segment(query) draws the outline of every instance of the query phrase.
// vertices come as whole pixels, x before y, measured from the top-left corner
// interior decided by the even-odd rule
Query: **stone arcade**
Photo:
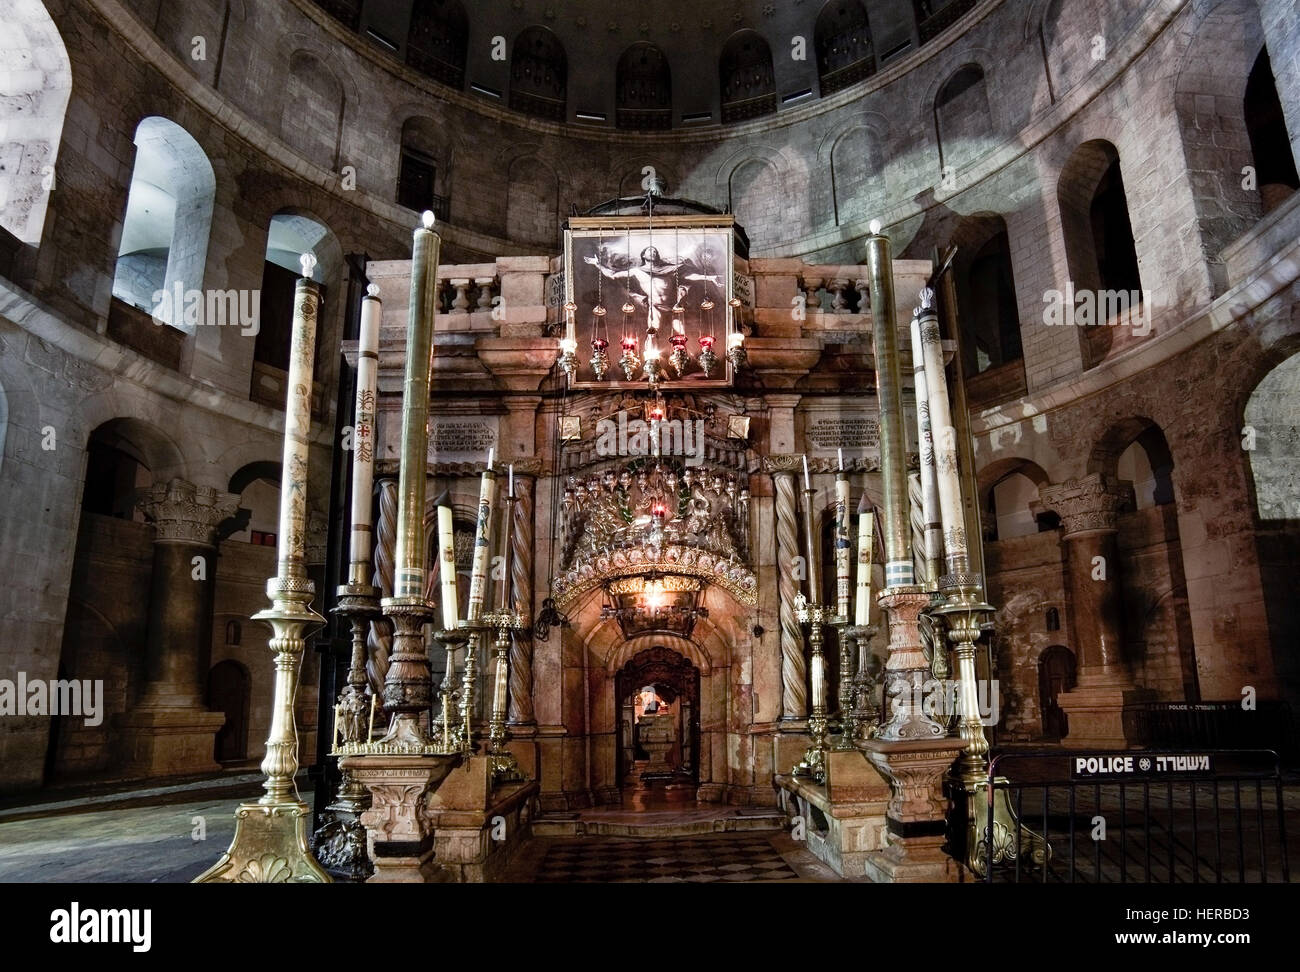
[[[1081,775],[1131,774],[1139,746],[1167,776],[1211,771],[1165,751],[1282,745],[1300,690],[1293,570],[1300,561],[1300,194],[1300,23],[1289,0],[700,2],[661,0],[652,24],[629,5],[335,0],[10,0],[0,28],[0,561],[8,565],[0,630],[0,794],[21,802],[74,786],[223,781],[261,765],[262,793],[244,793],[230,850],[186,875],[204,880],[488,881],[536,877],[576,842],[611,838],[753,840],[801,876],[897,881],[970,881],[1019,856],[1046,866],[1056,851],[1029,825],[981,858],[985,825],[1014,826],[1011,802],[988,794],[991,759],[1008,752],[1089,750]],[[50,686],[48,704],[35,708],[5,686]]]

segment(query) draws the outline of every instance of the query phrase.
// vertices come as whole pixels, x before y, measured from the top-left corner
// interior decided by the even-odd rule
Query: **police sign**
[[[1213,760],[1209,754],[1183,754],[1136,753],[1132,754],[1109,754],[1072,757],[1072,777],[1076,779],[1102,777],[1133,777],[1142,778],[1213,773]]]

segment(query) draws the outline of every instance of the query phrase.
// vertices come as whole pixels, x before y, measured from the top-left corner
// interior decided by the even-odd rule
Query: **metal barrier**
[[[1273,750],[1130,751],[1010,753],[997,756],[991,763],[988,782],[981,787],[989,809],[981,815],[982,860],[994,864],[979,869],[984,881],[1052,883],[1261,883],[1290,881],[1287,847],[1287,818],[1279,759]]]

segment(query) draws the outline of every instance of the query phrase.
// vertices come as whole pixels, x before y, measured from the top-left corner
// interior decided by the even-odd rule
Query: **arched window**
[[[970,10],[976,5],[977,0],[912,0],[920,41],[924,43],[936,36]]]
[[[940,162],[945,169],[961,165],[982,154],[992,145],[993,125],[983,68],[972,64],[963,67],[950,77],[937,94],[934,107]]]
[[[228,491],[239,495],[239,507],[235,518],[238,528],[231,531],[227,539],[263,546],[275,546],[277,539],[281,476],[280,464],[271,462],[254,462],[240,469],[230,480]]]
[[[532,26],[527,28],[516,38],[512,53],[509,104],[511,108],[532,116],[562,122],[566,119],[567,58],[562,44],[553,32],[541,26]]]
[[[359,26],[362,0],[315,0],[316,5],[318,6],[345,26],[352,30],[357,30]]]
[[[468,22],[463,5],[457,0],[416,0],[412,8],[406,48],[406,63],[427,76],[457,89],[463,88],[468,37]]]
[[[268,231],[250,390],[250,400],[275,408],[284,409],[292,330],[294,292],[301,273],[300,258],[303,253],[311,251],[318,260],[313,276],[325,299],[329,282],[342,264],[341,246],[327,227],[312,217],[285,211],[272,217]],[[326,326],[323,314],[317,326],[315,365],[318,376],[325,364],[320,353]],[[313,408],[322,389],[317,384],[313,389]]]
[[[112,296],[154,315],[156,320],[189,331],[199,324],[198,313],[203,301],[186,299],[188,293],[202,290],[215,190],[215,174],[205,152],[188,132],[166,118],[150,117],[141,121],[135,133],[136,156],[123,224]]]
[[[723,123],[742,121],[773,113],[777,110],[776,86],[771,51],[767,42],[754,30],[741,30],[732,35],[725,44],[720,57],[721,112]]]
[[[1140,510],[1173,502],[1172,474],[1172,459],[1163,435],[1158,428],[1152,427],[1136,438],[1118,457],[1116,469],[1117,478],[1131,483],[1134,491],[1135,508]]]
[[[1002,540],[1039,533],[1039,526],[1030,505],[1038,499],[1038,487],[1029,477],[1019,472],[1012,472],[994,485],[991,492],[991,504],[996,526],[996,540]]]
[[[284,141],[318,166],[337,170],[344,104],[344,87],[330,68],[317,55],[301,50],[292,54],[281,116],[281,136]]]
[[[1259,53],[1248,79],[1244,103],[1245,120],[1256,171],[1256,178],[1263,212],[1267,213],[1279,205],[1300,188],[1300,181],[1267,49]]]
[[[666,57],[658,47],[649,43],[637,43],[628,48],[620,58],[617,68],[617,100],[616,127],[633,130],[659,130],[672,128],[672,100],[670,68]]]
[[[443,147],[439,124],[430,118],[414,117],[407,120],[402,129],[401,158],[397,194],[398,204],[417,212],[432,210],[440,222],[449,219],[449,201],[446,191],[447,173],[438,166]]]
[[[1105,324],[1108,319],[1142,301],[1141,279],[1118,153],[1111,143],[1096,139],[1077,148],[1063,169],[1057,186],[1067,260],[1077,299],[1093,296],[1093,303],[1082,302],[1075,318],[1078,324]],[[1116,328],[1101,326],[1078,326],[1085,368],[1095,367],[1110,352]],[[1096,320],[1079,319],[1088,307]]]
[[[5,79],[0,107],[0,227],[24,243],[39,244],[51,191],[55,189],[54,172],[72,81],[69,59],[60,35],[41,0],[8,0],[0,17],[0,36],[4,36]]]
[[[815,26],[815,44],[818,62],[820,91],[823,96],[831,94],[875,74],[876,66],[866,11],[858,0],[830,0],[822,8]]]
[[[963,368],[968,378],[1023,358],[1019,313],[1008,232],[1004,218],[997,214],[975,214],[964,219],[951,239],[957,250],[954,271],[962,336]],[[1018,392],[1023,393],[1023,380]]]

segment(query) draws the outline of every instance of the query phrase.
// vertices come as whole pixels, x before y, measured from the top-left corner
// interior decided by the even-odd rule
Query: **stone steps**
[[[720,812],[703,816],[680,814],[640,814],[635,816],[624,813],[549,813],[540,815],[532,820],[532,835],[539,837],[562,837],[593,836],[656,839],[736,832],[772,832],[783,830],[784,818],[778,810],[765,808],[758,810]]]

